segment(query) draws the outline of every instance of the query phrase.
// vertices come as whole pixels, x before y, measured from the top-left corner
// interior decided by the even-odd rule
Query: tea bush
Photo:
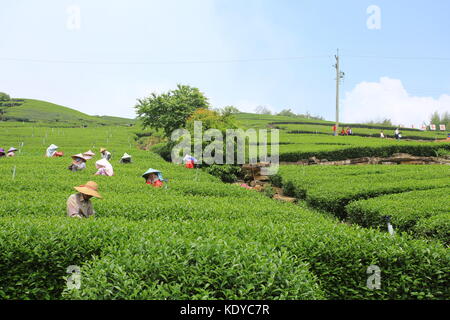
[[[401,231],[410,232],[418,235],[422,234],[431,237],[435,236],[448,244],[450,239],[448,236],[450,232],[450,188],[439,188],[436,189],[420,191],[415,191],[391,195],[382,196],[371,199],[358,201],[350,203],[346,208],[348,215],[349,221],[367,227],[372,227],[386,229],[385,216],[391,216],[391,222],[395,229]],[[416,224],[420,224],[418,233],[414,232]],[[441,216],[436,220],[430,218],[434,216]],[[442,223],[435,223],[438,221]]]
[[[259,193],[236,186],[223,184],[219,179],[199,170],[189,170],[180,165],[168,163],[152,152],[133,149],[133,128],[53,128],[16,125],[0,128],[1,143],[18,147],[24,143],[16,157],[0,160],[0,298],[7,299],[323,299],[449,299],[449,251],[440,242],[416,240],[407,235],[390,236],[381,232],[343,224],[307,208],[272,200]],[[396,190],[393,183],[384,189],[380,187],[383,181],[397,181],[404,188],[411,177],[420,175],[419,184],[422,189],[448,182],[447,168],[431,167],[421,174],[411,169],[391,171],[394,167],[370,167],[347,171],[335,184],[347,185],[351,177],[361,176],[357,188],[370,183],[373,176],[377,192]],[[93,199],[96,217],[84,220],[66,218],[66,198],[76,191],[72,188],[89,180],[95,180],[104,199]],[[66,169],[71,160],[68,156],[91,149],[98,154],[98,147],[105,147],[112,152],[115,177],[94,176],[96,155],[82,172],[71,172]],[[323,187],[317,181],[337,180],[339,172],[323,170],[309,180],[310,172],[292,183],[311,197],[309,187],[319,190]],[[146,185],[141,174],[150,167],[161,170],[168,181],[160,190]],[[368,267],[374,263],[382,269],[382,290],[369,290],[366,284]],[[71,265],[81,266],[81,289],[69,290],[66,285],[67,269]],[[48,159],[42,156],[50,142],[58,145],[65,153],[65,157]],[[125,151],[133,156],[133,163],[126,165],[117,163]],[[336,198],[331,187],[326,187],[330,199],[322,199],[327,206]],[[355,185],[347,195],[353,200],[361,195]],[[294,178],[295,172],[287,176]]]
[[[289,186],[291,195],[297,195],[300,199],[304,199],[314,207],[331,212],[342,219],[347,217],[345,206],[352,201],[374,197],[386,194],[402,193],[407,191],[431,189],[448,186],[450,175],[450,167],[445,165],[422,166],[414,165],[386,166],[382,165],[366,165],[362,166],[335,166],[331,167],[325,166],[281,166],[278,174],[283,181],[283,185]]]

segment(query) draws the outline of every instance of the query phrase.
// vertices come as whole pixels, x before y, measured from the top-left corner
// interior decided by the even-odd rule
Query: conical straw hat
[[[85,163],[87,159],[86,159],[84,155],[80,153],[80,154],[73,155],[72,157],[73,159],[77,158],[81,158]]]
[[[86,156],[91,156],[91,157],[96,155],[94,154],[96,153],[94,153],[90,150],[84,153],[82,154]]]

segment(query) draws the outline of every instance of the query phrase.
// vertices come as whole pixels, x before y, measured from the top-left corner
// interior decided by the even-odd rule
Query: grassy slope
[[[29,99],[25,99],[23,105],[14,107],[7,109],[6,116],[8,118],[37,122],[53,122],[70,123],[78,125],[83,124],[125,124],[134,123],[135,120],[116,117],[102,116],[104,117],[96,116],[91,116],[70,108],[44,101]]]
[[[315,133],[332,135],[332,127],[335,122],[329,121],[302,118],[281,116],[263,115],[245,113],[241,113],[235,116],[242,126],[249,128],[259,128],[276,127],[280,129],[285,133],[298,131],[304,133]],[[352,127],[354,135],[358,135],[379,137],[380,130],[383,130],[386,136],[393,137],[393,134],[396,128],[395,126],[384,126],[357,124],[340,123],[340,127]],[[447,135],[447,131],[422,131],[417,129],[405,128],[401,128],[402,135],[406,138],[417,139],[445,139]]]

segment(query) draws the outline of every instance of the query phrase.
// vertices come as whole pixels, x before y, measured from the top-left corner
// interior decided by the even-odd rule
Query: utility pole
[[[344,78],[345,73],[340,71],[339,48],[338,50],[337,48],[337,55],[335,55],[336,63],[333,67],[336,68],[336,125],[335,123],[336,130],[334,134],[338,136],[339,128],[339,92],[340,80]]]

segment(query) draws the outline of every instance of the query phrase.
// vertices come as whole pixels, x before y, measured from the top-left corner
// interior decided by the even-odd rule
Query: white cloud
[[[435,111],[442,113],[446,111],[450,111],[450,95],[446,94],[442,94],[439,98],[410,96],[400,80],[387,77],[382,77],[379,82],[361,82],[351,91],[346,93],[343,103],[342,114],[342,121],[357,123],[373,120],[391,119],[393,124],[402,125],[409,127],[413,125],[416,127],[420,126],[424,121],[428,123],[431,114]]]

